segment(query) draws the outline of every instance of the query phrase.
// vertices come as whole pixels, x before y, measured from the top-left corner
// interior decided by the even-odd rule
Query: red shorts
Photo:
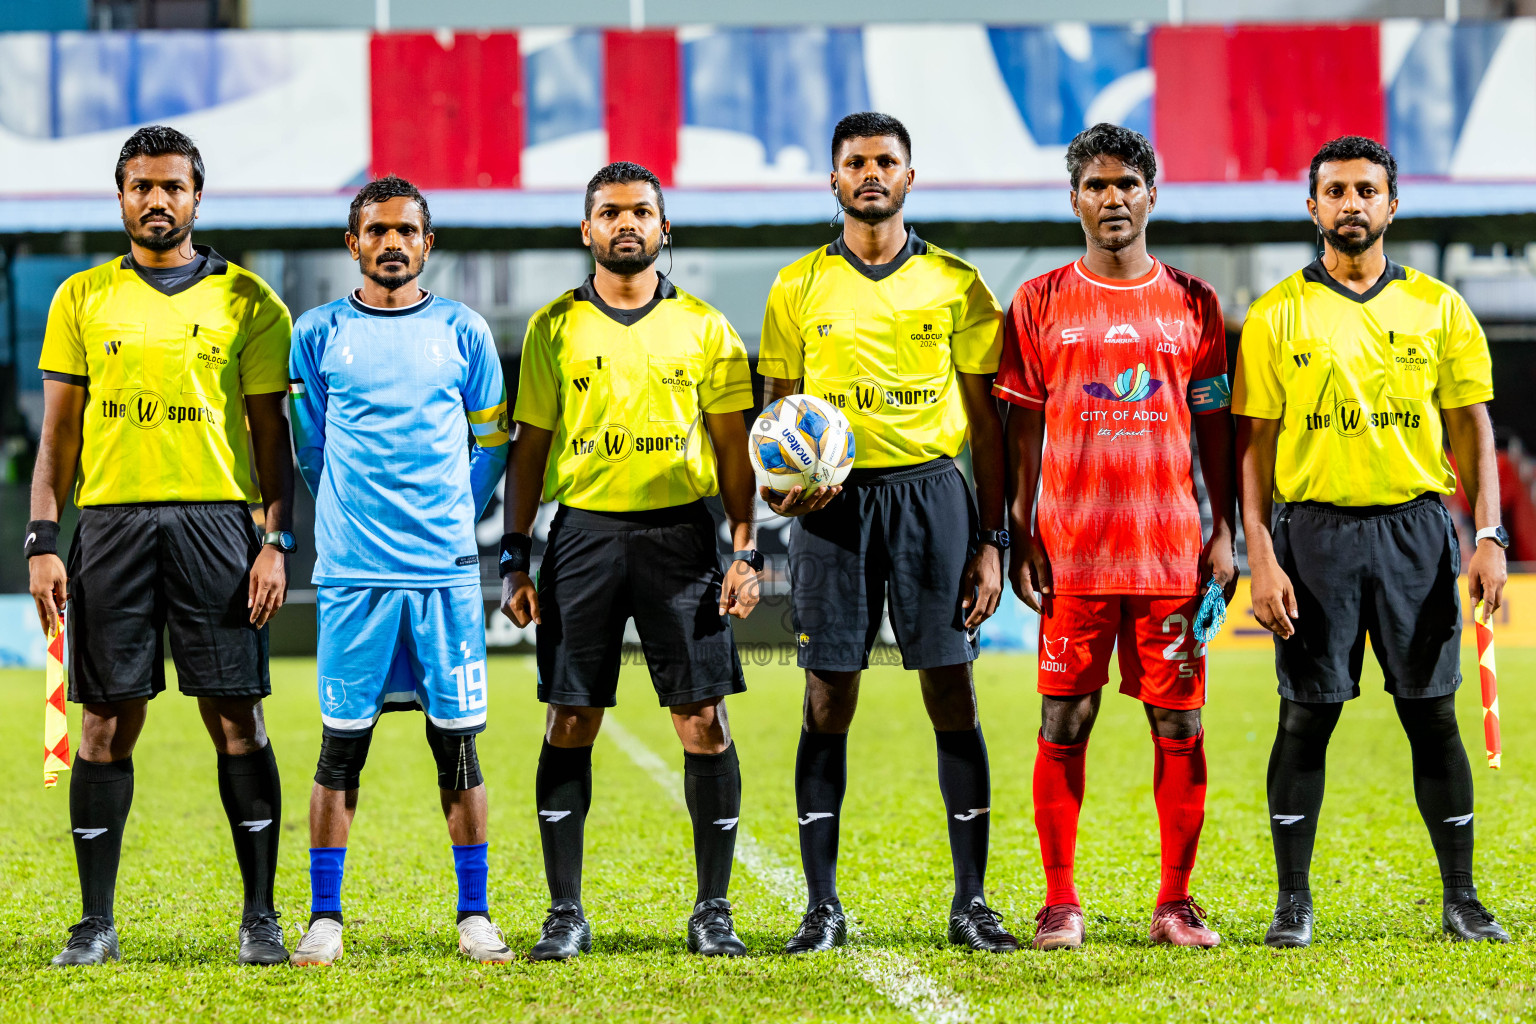
[[[1120,691],[1147,704],[1172,710],[1194,710],[1205,704],[1206,646],[1195,641],[1191,627],[1199,602],[1197,596],[1181,597],[1123,595],[1045,596],[1039,647],[1039,693],[1054,696],[1085,696],[1107,685],[1111,653],[1117,646],[1121,680]]]

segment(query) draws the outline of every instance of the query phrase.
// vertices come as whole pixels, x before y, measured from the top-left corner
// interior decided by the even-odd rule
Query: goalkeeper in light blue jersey
[[[462,953],[481,962],[507,962],[513,956],[487,914],[486,794],[476,755],[475,737],[486,725],[487,690],[483,610],[474,526],[504,472],[509,439],[505,387],[493,340],[484,319],[466,306],[425,292],[417,282],[433,242],[428,204],[411,183],[391,176],[367,184],[351,203],[347,243],[365,278],[349,296],[308,311],[295,324],[290,356],[292,421],[300,472],[315,497],[318,673],[323,739],[310,805],[312,912],[308,929],[291,959],[296,964],[332,964],[342,953],[341,883],[347,838],[375,722],[382,711],[421,708],[434,759],[459,882],[457,925]]]

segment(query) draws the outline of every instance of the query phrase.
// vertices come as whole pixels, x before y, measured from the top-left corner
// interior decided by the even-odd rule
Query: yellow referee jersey
[[[637,511],[682,505],[718,492],[716,460],[701,414],[741,411],[753,405],[752,385],[745,347],[722,313],[675,286],[663,276],[650,303],[633,311],[610,308],[595,291],[591,277],[580,287],[564,294],[533,315],[523,345],[514,420],[554,432],[543,488],[543,499],[590,511]]]
[[[839,239],[781,270],[768,295],[757,368],[764,377],[802,380],[802,391],[821,397],[849,414],[855,441],[855,465],[860,468],[896,467],[959,454],[969,425],[955,373],[991,374],[997,371],[1001,352],[1002,310],[974,266],[924,241],[909,229],[907,244],[893,262],[876,266],[864,264]]]
[[[259,491],[252,477],[243,396],[286,392],[291,319],[285,306],[261,279],[199,244],[205,263],[193,278],[165,290],[128,255],[71,276],[58,289],[51,304],[39,366],[46,378],[88,387],[76,499],[77,506],[160,501],[260,501]]]
[[[1310,500],[1348,506],[1396,504],[1428,492],[1453,493],[1456,479],[1445,452],[1440,409],[1463,407],[1493,398],[1490,357],[1485,334],[1460,295],[1441,281],[1389,262],[1381,279],[1366,293],[1358,295],[1333,279],[1318,261],[1297,272],[1260,297],[1249,310],[1237,356],[1231,412],[1250,417],[1281,420],[1276,458],[1274,498],[1280,501]]]

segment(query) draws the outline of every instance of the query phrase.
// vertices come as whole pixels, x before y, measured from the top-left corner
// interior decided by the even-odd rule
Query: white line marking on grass
[[[914,959],[889,951],[844,947],[840,957],[853,962],[865,980],[889,1001],[925,1024],[964,1024],[972,1019],[972,1010],[962,995],[928,977]],[[799,912],[804,895],[801,876],[748,831],[737,826],[736,859],[792,910]],[[612,717],[606,717],[603,729],[637,766],[647,773],[680,807],[687,807],[679,772],[670,767],[641,740]],[[848,931],[852,934],[857,930],[850,922]]]

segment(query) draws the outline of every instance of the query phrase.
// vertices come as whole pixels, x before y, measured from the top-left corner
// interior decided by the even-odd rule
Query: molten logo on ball
[[[749,439],[749,453],[758,482],[773,493],[775,503],[782,501],[793,487],[800,486],[807,492],[842,483],[854,464],[854,442],[849,424],[844,414],[822,399],[803,394],[784,397],[765,409],[756,420]]]

